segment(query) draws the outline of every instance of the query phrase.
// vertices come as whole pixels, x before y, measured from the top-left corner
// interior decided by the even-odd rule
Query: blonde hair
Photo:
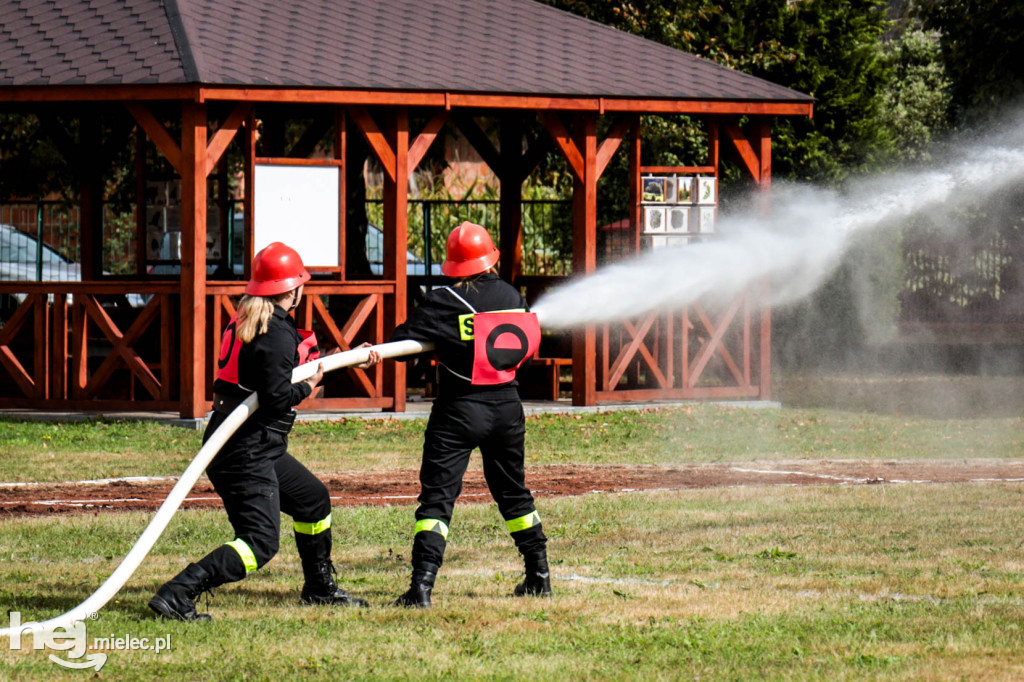
[[[249,343],[258,335],[268,332],[270,318],[274,315],[274,309],[278,302],[291,294],[290,291],[285,293],[269,297],[264,296],[244,295],[239,302],[237,309],[237,334],[243,343]]]

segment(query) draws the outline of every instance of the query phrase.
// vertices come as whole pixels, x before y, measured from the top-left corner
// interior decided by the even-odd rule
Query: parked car
[[[372,273],[380,276],[383,272],[383,231],[378,227],[372,224],[367,226],[366,245],[366,252]],[[407,251],[407,276],[422,276],[427,274],[426,264],[423,259],[411,251]],[[431,263],[430,274],[439,277],[443,277],[440,263]]]
[[[24,233],[9,225],[0,225],[0,281],[81,281],[81,269],[79,264],[71,262],[49,246],[42,244],[42,278],[38,277],[37,261],[40,247],[35,237]]]
[[[64,281],[69,282],[82,281],[80,264],[70,261],[55,250],[45,244],[39,244],[34,236],[20,231],[10,225],[0,225],[0,281],[36,281],[47,282]],[[125,297],[130,306],[139,307],[145,305],[146,299],[140,295],[128,293]],[[25,298],[24,294],[15,294],[14,298],[20,303]],[[41,270],[38,264],[41,257]]]

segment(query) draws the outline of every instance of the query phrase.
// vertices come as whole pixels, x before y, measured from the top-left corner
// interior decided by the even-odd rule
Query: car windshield
[[[53,249],[43,244],[40,249],[34,236],[21,232],[9,225],[0,225],[0,279],[12,281],[18,280],[29,281],[35,280],[48,281],[77,281],[81,278],[79,265],[68,260]],[[41,270],[37,262],[37,257],[41,261]]]
[[[37,258],[37,242],[35,238],[25,234],[8,225],[0,225],[0,262],[35,263]],[[65,264],[69,262],[50,247],[42,245],[42,263],[52,265]]]

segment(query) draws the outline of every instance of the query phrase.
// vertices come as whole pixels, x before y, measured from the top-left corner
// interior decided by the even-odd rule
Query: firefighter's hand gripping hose
[[[104,606],[123,586],[138,568],[168,524],[180,505],[213,458],[235,432],[259,406],[255,392],[235,409],[205,443],[170,492],[136,543],[111,575],[90,597],[68,612],[39,623],[26,623],[21,632],[46,631],[67,627],[78,621],[86,620]],[[407,340],[359,348],[326,356],[295,368],[292,375],[293,384],[304,380],[316,373],[317,366],[322,364],[325,372],[366,363],[371,350],[378,352],[382,359],[413,355],[432,350],[432,344]],[[0,629],[0,635],[11,636],[14,632],[12,627]]]

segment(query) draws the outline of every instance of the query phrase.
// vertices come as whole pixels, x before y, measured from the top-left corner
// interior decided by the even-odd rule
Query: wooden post
[[[409,116],[408,109],[403,107],[395,110],[392,118],[388,123],[387,140],[395,156],[394,178],[385,173],[383,197],[383,279],[395,281],[395,296],[385,298],[385,336],[389,336],[398,325],[405,321],[407,298],[408,188]],[[405,411],[406,383],[406,368],[403,362],[385,363],[385,387],[394,397],[393,411],[400,412]]]
[[[639,116],[634,116],[630,127],[628,156],[629,178],[629,203],[630,209],[629,244],[633,254],[639,254],[641,247],[642,221],[640,195],[641,197],[641,139],[640,120]]]
[[[771,283],[766,277],[762,284],[763,289],[762,296],[764,301],[761,310],[760,345],[760,400],[770,400],[772,392],[771,369],[771,308],[768,302]],[[764,195],[770,190],[771,180],[771,123],[769,118],[759,118],[757,129],[760,165],[759,172],[759,182],[760,190]],[[765,211],[770,210],[766,203]]]
[[[103,175],[96,162],[100,157],[99,145],[101,136],[99,116],[93,112],[82,113],[79,132],[78,157],[75,162],[79,177],[80,235],[81,272],[83,281],[95,281],[102,275],[103,243]]]
[[[501,252],[500,277],[507,282],[512,283],[522,274],[522,186],[524,179],[522,168],[522,146],[523,130],[522,121],[517,114],[505,114],[501,119],[499,138],[501,167],[493,170],[497,173],[500,183],[500,191],[499,248]]]
[[[344,108],[339,106],[335,108],[334,127],[334,157],[342,163],[339,174],[339,185],[338,189],[339,205],[339,243],[338,259],[339,271],[337,275],[338,279],[344,282],[347,278],[347,258],[348,246],[347,223],[348,209],[347,166],[349,162],[347,152],[347,119]]]
[[[180,413],[183,418],[197,418],[206,415],[205,355],[204,350],[206,330],[206,180],[207,119],[205,104],[185,102],[182,111],[182,153],[181,268],[181,368]]]
[[[244,194],[243,198],[244,216],[244,228],[243,272],[246,280],[251,276],[251,265],[254,255],[254,217],[255,195],[254,186],[256,147],[256,118],[254,109],[247,117],[244,130],[243,149]]]
[[[596,113],[583,113],[577,118],[576,133],[576,144],[582,155],[583,177],[574,177],[573,204],[573,275],[577,277],[592,273],[596,268],[596,214],[597,148]],[[572,400],[574,406],[592,406],[596,404],[596,332],[594,324],[573,332],[573,377]]]

